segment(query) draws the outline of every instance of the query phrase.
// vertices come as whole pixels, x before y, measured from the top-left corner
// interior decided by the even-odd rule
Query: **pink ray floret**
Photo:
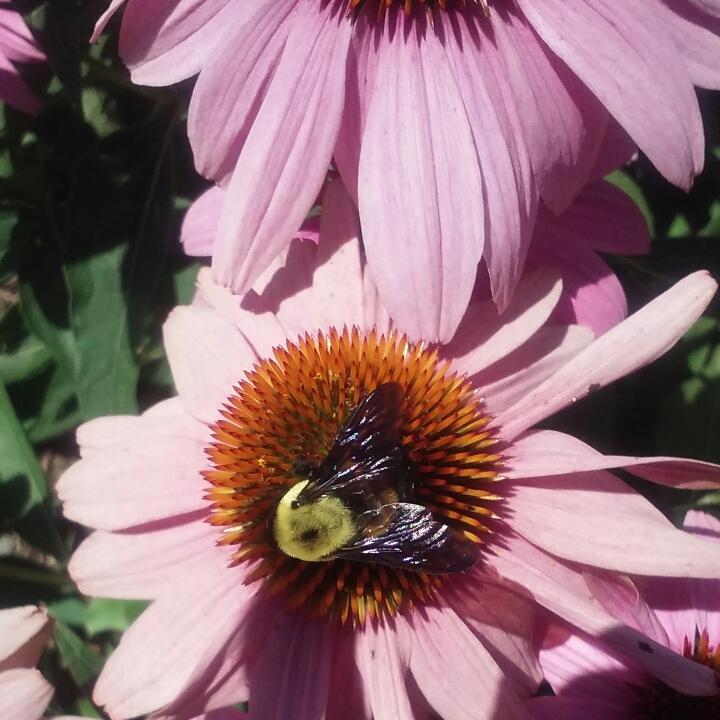
[[[2,0],[0,4],[0,100],[18,109],[28,113],[35,113],[41,108],[41,102],[22,78],[16,66],[16,64],[41,62],[45,60],[45,56],[38,46],[33,36],[21,16],[8,1]]]
[[[0,611],[0,716],[5,720],[39,720],[52,698],[53,688],[35,668],[45,643],[52,632],[52,623],[45,612],[33,606],[23,606]]]

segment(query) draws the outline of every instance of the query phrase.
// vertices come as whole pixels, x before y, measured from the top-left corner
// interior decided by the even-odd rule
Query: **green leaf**
[[[81,411],[85,420],[110,414],[137,413],[136,386],[138,373],[131,346],[127,309],[123,291],[121,269],[126,250],[125,246],[119,246],[68,266],[67,273],[71,297],[71,312],[78,362],[77,389]]]
[[[18,348],[13,353],[0,353],[0,378],[7,384],[32,378],[46,370],[52,362],[53,356],[49,349],[40,339],[33,335],[28,335]]]
[[[196,281],[198,273],[203,264],[194,262],[193,264],[176,273],[174,277],[176,299],[178,305],[186,305],[190,304],[194,296],[196,287]]]
[[[56,619],[53,636],[64,663],[79,685],[84,685],[98,676],[104,663],[102,658],[93,650],[63,621]]]
[[[25,427],[29,440],[34,443],[42,442],[55,437],[64,433],[81,423],[83,419],[82,415],[78,407],[74,381],[70,379],[62,368],[57,368],[50,381],[45,391],[44,401],[38,415],[26,423]]]
[[[626,193],[636,204],[645,218],[651,237],[655,237],[654,219],[651,211],[642,189],[628,174],[621,170],[616,170],[608,175],[605,179]]]
[[[102,632],[116,631],[123,632],[128,628],[147,607],[149,603],[145,601],[137,601],[100,598],[93,598],[88,603],[85,621],[85,625],[88,635],[92,636]]]
[[[17,516],[23,516],[32,508],[41,503],[47,495],[47,487],[44,474],[37,460],[35,453],[26,436],[11,404],[4,383],[0,382],[0,482],[3,486],[3,495],[14,485],[13,495],[17,498],[15,491],[22,493],[15,509]]]

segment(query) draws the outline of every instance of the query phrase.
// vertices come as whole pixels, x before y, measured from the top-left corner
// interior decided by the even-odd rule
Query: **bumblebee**
[[[430,511],[417,502],[416,487],[418,476],[402,446],[404,390],[399,383],[389,382],[380,385],[361,400],[340,429],[325,459],[317,467],[302,457],[296,460],[293,470],[302,479],[290,488],[278,502],[272,522],[274,538],[279,549],[290,557],[310,562],[319,562],[337,558],[378,563],[398,568],[434,574],[444,574],[462,571],[472,567],[479,559],[477,545],[456,530],[436,520]]]

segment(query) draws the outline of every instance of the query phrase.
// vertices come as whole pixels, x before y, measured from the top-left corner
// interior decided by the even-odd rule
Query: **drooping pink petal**
[[[346,720],[349,716],[355,720],[373,720],[373,714],[369,696],[365,691],[355,659],[355,635],[348,633],[338,633],[331,668],[330,690],[326,715],[326,720]]]
[[[717,285],[707,272],[701,271],[688,276],[625,321],[602,336],[554,375],[498,417],[504,438],[511,439],[536,423],[590,393],[652,361],[671,348],[700,315],[714,294]]]
[[[297,616],[291,613],[283,613],[279,618],[274,632],[266,641],[262,651],[251,669],[249,681],[250,693],[248,702],[250,720],[281,720],[292,717],[297,720],[314,720],[322,717],[329,693],[330,663],[330,635],[323,620],[297,622]]]
[[[720,487],[720,466],[700,461],[665,457],[606,456],[570,435],[553,431],[529,431],[514,440],[508,454],[507,467],[503,473],[509,478],[529,478],[622,467],[643,478],[672,487],[688,489],[716,489]]]
[[[659,617],[650,607],[640,593],[636,584],[627,575],[588,567],[584,569],[583,574],[586,583],[591,593],[612,616],[666,647],[677,649],[670,643],[668,635]],[[672,582],[683,584],[682,580],[673,578]],[[639,583],[643,582],[644,578],[639,578]],[[652,578],[652,582],[660,578]]]
[[[530,338],[542,327],[550,316],[560,298],[562,283],[556,270],[544,268],[529,274],[519,286],[510,305],[503,314],[499,314],[493,302],[487,301],[473,305],[469,309],[453,341],[448,345],[447,353],[454,358],[453,365],[460,373],[474,374],[483,370],[499,360],[506,357]]]
[[[328,2],[319,13],[313,4],[304,3],[296,8],[292,28],[270,86],[238,159],[237,167],[228,186],[228,194],[221,218],[213,264],[214,278],[238,292],[248,289],[300,225],[314,201],[326,175],[338,131],[344,92],[344,67],[351,30],[343,12],[335,13],[336,5]]]
[[[529,155],[524,143],[516,106],[506,95],[507,76],[492,53],[486,59],[484,51],[492,39],[486,36],[476,39],[465,22],[447,22],[449,17],[441,13],[435,22],[435,29],[445,37],[444,48],[466,110],[482,175],[489,236],[483,254],[488,270],[493,299],[501,313],[506,309],[520,277],[530,238],[539,195],[530,166]],[[466,162],[473,161],[470,155]]]
[[[457,614],[480,640],[519,697],[523,698],[532,696],[537,690],[542,680],[543,675],[532,647],[536,607],[527,599],[495,583],[495,578],[482,576],[478,573],[478,582],[472,586],[472,590],[453,599],[451,604]]]
[[[164,325],[164,342],[174,381],[184,408],[192,416],[208,424],[219,419],[219,409],[232,392],[232,388],[252,366],[256,356],[242,335],[226,320],[216,313],[201,307],[191,306],[175,308]]]
[[[44,54],[38,46],[31,32],[20,13],[13,8],[12,3],[5,1],[0,8],[0,54],[4,55],[10,60],[16,62],[38,62],[46,59]]]
[[[437,608],[429,605],[425,612],[426,617],[415,628],[414,645],[410,660],[410,669],[421,691],[435,711],[446,720],[488,720],[495,717],[507,719],[528,720],[527,712],[507,680],[487,651],[463,622],[450,608]]]
[[[199,471],[206,466],[205,444],[191,438],[151,436],[128,443],[120,443],[108,448],[102,453],[94,453],[71,467],[59,480],[56,489],[63,503],[66,516],[76,521],[98,529],[117,530],[200,510],[207,506],[203,498],[203,480]]]
[[[711,17],[699,10],[688,0],[664,0],[658,4],[665,26],[681,53],[694,84],[704,88],[718,89],[720,85],[720,68],[715,60],[720,53],[720,16]]]
[[[199,713],[247,701],[249,697],[249,668],[268,646],[287,639],[287,626],[282,621],[284,611],[282,598],[272,598],[263,593],[256,593],[244,606],[242,615],[233,631],[221,645],[209,647],[198,662],[195,670],[188,680],[182,692],[172,703],[152,715],[153,720],[189,720]]]
[[[183,220],[180,236],[184,251],[189,255],[197,257],[209,257],[213,254],[221,210],[225,195],[224,191],[217,186],[213,186],[202,194],[189,208]]]
[[[409,647],[403,647],[403,636],[398,634],[394,626],[377,625],[372,624],[358,634],[355,643],[355,659],[368,697],[374,720],[412,720],[413,716],[411,709],[405,684],[405,677],[409,663]]]
[[[519,0],[518,5],[548,46],[570,67],[628,132],[663,175],[676,185],[688,190],[695,176],[702,168],[704,153],[702,123],[691,80],[679,54],[673,53],[674,43],[661,24],[654,5],[643,3],[626,4],[621,14],[607,0]],[[633,93],[623,92],[621,88],[634,88]]]
[[[110,4],[100,17],[97,22],[90,40],[92,43],[96,43],[104,30],[107,24],[120,7],[127,1],[125,0],[111,0]]]
[[[242,608],[256,590],[242,584],[241,577],[235,582],[233,573],[208,573],[178,578],[174,592],[155,601],[124,634],[118,647],[108,660],[96,684],[93,696],[96,703],[103,706],[111,717],[122,720],[153,711],[171,702],[181,691],[206,651],[212,647],[220,647],[231,634],[242,616]]]
[[[468,303],[483,250],[486,222],[482,201],[482,180],[478,164],[465,159],[475,152],[468,119],[457,84],[444,61],[444,50],[433,32],[426,33],[421,42],[415,27],[405,36],[401,12],[390,14],[398,22],[397,32],[391,41],[384,34],[379,40],[376,78],[360,157],[358,199],[368,264],[385,305],[404,333],[430,341],[447,341],[453,336]]]
[[[513,482],[508,492],[508,525],[529,541],[554,555],[590,566],[634,574],[685,577],[714,577],[720,574],[720,554],[709,552],[706,542],[674,527],[654,506],[610,473],[596,471]]]
[[[249,9],[246,2],[242,12],[242,23],[226,26],[226,51],[215,53],[204,65],[194,89],[188,112],[188,134],[193,151],[196,167],[201,174],[218,182],[223,182],[231,176],[282,55],[292,24],[293,12],[298,0],[263,0]],[[242,52],[234,52],[230,48],[243,48]]]
[[[612,702],[606,702],[593,698],[593,705],[589,708],[586,701],[573,698],[559,697],[539,697],[528,700],[526,704],[533,720],[570,720],[607,720],[611,718],[615,720],[631,720],[623,717],[624,708]]]
[[[610,616],[590,594],[581,574],[555,557],[546,554],[538,548],[519,537],[509,535],[502,546],[497,543],[486,557],[486,563],[508,582],[513,582],[527,589],[538,603],[552,612],[593,636],[597,637],[624,655],[630,658],[675,689],[688,694],[711,695],[716,693],[715,676],[709,669],[684,658]]]
[[[215,49],[216,44],[230,24],[236,25],[242,22],[247,12],[237,0],[155,0],[151,3],[144,0],[129,0],[124,12],[119,41],[119,53],[130,70],[134,82],[147,85],[169,85],[197,74]],[[98,28],[105,23],[115,8],[114,2],[96,27],[95,38],[98,34]]]
[[[54,690],[52,686],[44,679],[40,672],[34,669],[18,668],[0,673],[0,716],[5,720],[39,720],[51,700]]]
[[[20,110],[29,114],[34,114],[38,112],[42,105],[41,101],[32,91],[19,74],[17,70],[14,66],[7,58],[0,54],[0,100]]]
[[[564,210],[587,181],[603,138],[609,115],[589,90],[577,80],[563,63],[546,50],[533,29],[515,8],[509,7],[502,12],[490,12],[494,43],[486,43],[487,60],[497,51],[497,74],[505,64],[508,88],[512,90],[505,102],[517,105],[533,171],[543,199],[556,213]]]

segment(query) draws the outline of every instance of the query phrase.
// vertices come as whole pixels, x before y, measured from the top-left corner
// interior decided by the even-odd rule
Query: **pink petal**
[[[180,693],[206,651],[213,647],[220,648],[241,620],[244,606],[255,591],[242,584],[242,571],[235,567],[220,575],[214,572],[179,578],[171,595],[156,600],[124,634],[118,647],[108,660],[96,684],[93,696],[96,703],[105,707],[106,712],[117,720],[122,720],[153,711],[169,703]]]
[[[521,274],[530,238],[539,195],[530,166],[530,162],[515,104],[506,98],[507,75],[494,61],[493,52],[488,58],[483,51],[492,39],[484,34],[478,40],[465,22],[449,23],[445,15],[441,14],[436,20],[436,27],[442,22],[445,36],[444,48],[465,107],[482,173],[490,242],[485,246],[483,255],[488,269],[493,299],[501,313],[507,308]],[[483,24],[477,27],[478,32],[488,25]]]
[[[286,638],[286,629],[283,625],[283,618],[286,614],[283,607],[283,598],[271,598],[261,592],[252,596],[242,609],[242,614],[229,636],[221,645],[209,647],[198,662],[195,670],[186,683],[182,693],[169,705],[152,715],[152,720],[190,720],[200,713],[238,703],[248,701],[250,684],[248,665],[254,662],[276,635]]]
[[[277,314],[279,319],[292,335],[308,331],[315,334],[318,329],[341,328],[345,325],[363,327],[363,263],[360,252],[359,229],[355,207],[340,181],[335,179],[328,187],[324,197],[321,220],[320,241],[317,247],[312,264],[311,285],[291,295],[280,304]],[[297,272],[289,261],[285,268],[293,275]]]
[[[95,532],[82,543],[72,556],[69,571],[83,594],[100,597],[138,599],[154,599],[164,594],[170,594],[178,577],[197,574],[213,562],[221,572],[228,563],[231,553],[227,548],[217,548],[216,543],[220,536],[219,530],[205,523],[206,512],[187,517],[188,523],[165,526],[159,525],[156,529],[122,533]]]
[[[664,628],[668,638],[667,646],[678,652],[682,652],[684,638],[694,641],[696,627],[704,627],[705,623],[698,623],[699,618],[691,600],[689,589],[689,585],[710,583],[717,584],[717,580],[705,580],[670,578],[638,578],[638,585],[642,588],[643,596]]]
[[[613,254],[636,255],[646,254],[650,248],[650,237],[645,219],[635,202],[624,192],[607,181],[599,181],[586,186],[569,207],[558,217],[542,205],[539,212],[534,239],[550,246],[555,238],[583,244],[597,251]]]
[[[581,574],[558,559],[546,554],[521,538],[509,536],[503,544],[494,544],[492,554],[486,554],[486,563],[508,582],[513,582],[527,589],[539,604],[579,628],[600,639],[671,686],[688,694],[712,695],[716,693],[715,676],[709,669],[682,657],[611,617],[590,594]]]
[[[261,720],[283,720],[288,717],[297,720],[315,720],[323,717],[329,691],[330,665],[330,632],[327,624],[320,620],[311,621],[297,614],[287,612],[281,614],[273,634],[266,640],[250,673],[249,717]]]
[[[595,337],[591,329],[581,326],[545,326],[536,332],[532,337],[517,349],[481,372],[471,376],[471,381],[485,398],[487,410],[493,415],[500,415],[556,372],[580,352],[594,341]]]
[[[436,712],[446,720],[478,720],[497,717],[509,720],[513,718],[525,720],[529,717],[522,704],[491,656],[468,628],[450,608],[427,606],[422,619],[418,618],[410,663],[410,668],[419,688]]]
[[[452,599],[450,605],[479,639],[502,671],[516,693],[521,697],[529,697],[536,692],[543,676],[532,646],[535,617],[535,605],[514,592],[495,584],[493,578],[483,578],[490,581],[476,583],[469,592]]]
[[[609,473],[597,471],[536,479],[532,481],[513,481],[506,490],[509,511],[507,521],[513,529],[534,544],[559,557],[593,566],[632,574],[685,577],[713,577],[720,574],[720,557],[707,542],[677,529],[645,499]]]
[[[184,250],[188,255],[198,257],[210,257],[213,253],[222,205],[225,197],[225,192],[217,186],[213,186],[202,194],[189,208],[183,220],[180,237]]]
[[[373,720],[373,714],[368,695],[365,691],[363,680],[358,670],[354,655],[356,642],[355,633],[351,631],[337,633],[335,649],[332,661],[329,698],[325,716],[326,720],[347,720],[348,716],[355,720]]]
[[[410,707],[405,681],[409,660],[409,647],[404,647],[403,639],[392,625],[372,625],[367,626],[357,634],[355,645],[355,658],[372,711],[374,720],[413,720],[413,715]]]
[[[252,291],[244,296],[235,295],[227,288],[219,286],[213,282],[209,268],[202,268],[198,274],[197,283],[197,293],[194,302],[203,302],[236,327],[242,334],[254,353],[259,358],[271,356],[273,348],[286,343],[288,335],[287,329],[278,320],[273,312],[267,311],[265,307],[255,309],[257,295]],[[247,308],[252,298],[252,310]]]
[[[652,610],[638,590],[638,586],[626,575],[590,568],[586,568],[583,573],[585,581],[591,593],[613,617],[636,629],[660,644],[673,649],[677,648],[669,643],[668,635],[658,615]],[[673,582],[684,584],[683,580],[673,578]],[[643,582],[644,578],[640,578],[639,583]],[[652,577],[651,581],[659,579]]]
[[[509,478],[526,478],[622,467],[641,477],[667,486],[691,489],[717,489],[720,485],[720,466],[700,461],[658,457],[605,456],[572,436],[553,431],[530,431],[515,439],[507,452],[507,467],[502,473]]]
[[[156,0],[150,3],[143,0],[129,0],[123,16],[119,44],[120,55],[131,72],[133,81],[139,84],[160,86],[172,84],[198,73],[206,60],[213,53],[228,24],[239,24],[247,12],[234,0]],[[103,16],[100,22],[107,22],[107,17]]]
[[[211,435],[208,427],[187,415],[173,414],[134,416],[107,416],[94,419],[80,426],[77,431],[77,441],[80,447],[81,456],[85,457],[95,452],[102,452],[118,444],[131,444],[137,441],[147,440],[148,436],[185,439],[191,438],[205,444],[210,443]]]
[[[58,495],[64,504],[64,513],[69,518],[94,528],[109,530],[122,529],[207,508],[203,495],[205,483],[199,471],[207,466],[204,444],[191,438],[151,436],[128,443],[120,443],[82,459],[67,470],[56,486]]]
[[[242,3],[242,21],[228,26],[219,50],[205,62],[193,92],[188,113],[188,134],[195,158],[195,165],[201,174],[218,182],[230,177],[258,113],[280,59],[294,20],[293,10],[297,4],[296,0],[263,0],[253,3]]]
[[[554,236],[550,242],[545,242],[540,238],[535,239],[527,257],[527,268],[552,267],[562,270],[563,292],[553,314],[553,319],[560,324],[584,324],[591,328],[598,337],[627,318],[627,304],[622,286],[612,271],[591,248],[578,241],[570,242]]]
[[[33,35],[19,12],[12,7],[12,3],[5,1],[0,8],[0,54],[4,55],[13,62],[37,62],[45,60],[45,56],[38,46]]]
[[[447,65],[445,52],[434,32],[419,38],[414,29],[404,38],[402,12],[393,10],[390,17],[398,20],[397,34],[391,41],[383,33],[377,52],[377,73],[360,156],[358,198],[368,262],[383,302],[400,329],[415,339],[446,342],[453,336],[469,302],[483,248],[485,222],[482,199],[482,180],[478,163],[466,159],[476,154],[468,119],[456,82]]]
[[[604,0],[519,0],[518,5],[548,46],[571,68],[622,125],[655,165],[672,182],[688,190],[694,177],[702,168],[704,152],[702,123],[691,80],[680,57],[673,52],[674,44],[658,20],[655,5],[636,3],[624,5],[622,13]]]
[[[517,106],[533,171],[543,199],[556,213],[564,210],[587,181],[603,138],[608,120],[608,114],[594,96],[568,69],[563,63],[549,53],[526,20],[518,15],[516,8],[507,8],[503,14],[490,13],[493,42],[485,44],[486,61],[491,62],[492,54],[497,54],[495,75],[500,79],[504,73],[508,79],[499,85],[507,87],[505,103]]]
[[[17,70],[14,66],[4,55],[0,54],[0,100],[8,104],[17,109],[29,114],[34,114],[38,112],[42,105],[41,101],[32,91],[22,78]]]
[[[255,362],[256,357],[251,348],[238,330],[216,312],[195,306],[175,308],[164,325],[164,344],[175,383],[184,408],[191,415],[201,421],[209,424],[219,419],[219,410],[233,391],[233,387],[240,381]]]
[[[594,720],[621,719],[624,708],[620,707],[613,703],[606,702],[594,697],[591,706],[587,701],[564,697],[536,697],[527,701],[526,706],[534,720]]]
[[[625,321],[605,334],[532,392],[498,417],[503,437],[510,440],[536,423],[590,393],[654,360],[672,347],[701,314],[714,294],[717,285],[707,272],[701,271],[686,277]]]
[[[613,709],[617,712],[627,707],[628,702],[632,700],[633,694],[627,683],[633,682],[642,686],[644,679],[642,673],[631,663],[598,644],[592,642],[578,634],[574,633],[569,635],[566,641],[550,649],[540,651],[540,660],[547,679],[557,694],[586,702],[586,708],[599,703],[607,710]],[[618,713],[617,717],[622,717],[622,713]],[[611,714],[604,717],[616,717]]]
[[[124,4],[126,0],[111,0],[110,4],[98,20],[96,24],[90,41],[96,44],[100,36],[111,18],[119,8],[120,6]]]
[[[503,314],[499,314],[494,304],[488,301],[471,306],[458,330],[457,336],[447,348],[448,355],[454,357],[453,366],[459,373],[476,374],[510,354],[530,338],[549,318],[561,294],[562,284],[556,271],[545,268],[536,271],[525,277],[519,286],[510,305]]]
[[[301,224],[314,201],[327,173],[340,122],[344,90],[344,66],[352,27],[342,13],[334,13],[332,4],[326,4],[320,12],[313,4],[303,3],[295,11],[292,28],[276,71],[239,157],[237,167],[228,186],[228,194],[221,218],[213,266],[214,278],[240,293],[248,289]]]
[[[44,711],[50,702],[54,691],[53,687],[43,678],[39,671],[32,669],[19,668],[10,670],[0,673],[0,716],[5,720],[39,720]]]
[[[720,54],[720,14],[716,6],[715,10],[716,16],[712,18],[696,8],[687,0],[664,0],[657,5],[664,20],[664,24],[681,54],[694,84],[703,87],[717,89],[720,85],[720,68],[715,60]]]
[[[39,659],[42,651],[42,647],[52,632],[52,624],[48,617],[46,612],[31,605],[0,610],[0,672],[17,667],[33,668]]]

